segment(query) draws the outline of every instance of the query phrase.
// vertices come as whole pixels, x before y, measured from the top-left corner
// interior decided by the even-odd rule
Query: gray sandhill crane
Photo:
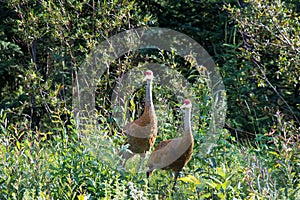
[[[140,118],[133,121],[129,123],[124,127],[125,133],[127,136],[126,144],[130,144],[128,148],[130,151],[122,151],[121,156],[123,160],[122,165],[124,167],[128,159],[136,154],[140,154],[140,160],[139,165],[137,171],[139,171],[140,166],[142,162],[145,157],[146,153],[154,144],[156,139],[157,133],[157,120],[153,103],[152,96],[152,89],[153,73],[151,70],[147,70],[144,77],[143,81],[147,81],[146,92],[146,97],[145,108],[143,113]]]
[[[168,170],[175,172],[174,183],[172,190],[174,190],[179,173],[182,169],[189,161],[191,159],[193,150],[194,144],[191,125],[191,112],[192,104],[190,100],[186,99],[183,104],[180,108],[184,110],[185,114],[184,121],[184,133],[182,137],[172,139],[160,142],[151,154],[148,161],[147,166],[147,171],[148,185],[150,182],[150,176],[152,175],[153,171],[157,169]]]

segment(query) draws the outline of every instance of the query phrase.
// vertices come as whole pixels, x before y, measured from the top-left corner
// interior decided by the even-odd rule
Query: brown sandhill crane
[[[128,148],[131,152],[127,151],[122,151],[121,156],[123,160],[122,165],[124,167],[128,159],[136,154],[140,154],[140,160],[139,165],[137,171],[138,171],[142,162],[145,157],[147,151],[154,145],[157,134],[157,120],[153,103],[152,96],[152,89],[153,73],[151,70],[147,70],[144,77],[143,81],[147,81],[146,92],[146,97],[145,108],[143,113],[139,118],[134,121],[129,123],[124,127],[125,133],[127,135],[127,139],[126,144],[130,144]]]
[[[150,156],[147,165],[148,170],[147,171],[148,185],[150,182],[150,177],[155,169],[170,170],[175,172],[174,183],[172,190],[174,190],[179,173],[182,169],[188,162],[191,158],[193,150],[194,143],[193,138],[191,124],[191,111],[192,105],[190,100],[186,99],[183,104],[180,108],[185,110],[184,125],[184,133],[183,137],[176,138],[160,142]]]

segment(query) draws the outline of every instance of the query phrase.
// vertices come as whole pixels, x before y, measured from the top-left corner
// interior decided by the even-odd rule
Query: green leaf
[[[225,169],[224,171],[222,167],[217,167],[216,169],[216,173],[222,177],[224,180],[226,178],[226,174]]]
[[[200,184],[200,181],[198,179],[191,175],[188,175],[188,176],[180,178],[177,179],[180,180],[184,182],[188,182],[196,184]]]
[[[216,186],[220,185],[216,183],[211,181],[206,181],[205,183],[210,186],[212,187],[210,188],[214,188],[214,189],[218,187]]]

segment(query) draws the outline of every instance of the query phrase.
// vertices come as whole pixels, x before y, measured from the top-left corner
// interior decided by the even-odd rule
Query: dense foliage
[[[236,77],[236,85],[229,88],[228,92],[238,92],[239,98],[234,96],[230,97],[231,101],[236,101],[236,107],[243,111],[240,115],[235,117],[234,123],[248,124],[248,131],[257,134],[263,132],[267,132],[269,127],[273,125],[274,117],[276,112],[280,112],[285,115],[284,119],[299,127],[299,104],[300,100],[299,79],[299,52],[300,48],[299,39],[299,30],[300,26],[298,14],[291,9],[285,3],[278,1],[270,3],[266,3],[262,1],[253,1],[243,8],[244,9],[228,7],[228,11],[232,14],[232,19],[236,22],[236,26],[239,32],[239,42],[229,45],[229,52],[233,52],[229,56],[229,62],[225,64],[225,76]],[[229,64],[235,66],[233,69]]]
[[[219,199],[300,199],[300,71],[299,67],[300,29],[299,2],[295,0],[276,0],[271,2],[260,0],[238,1],[231,0],[221,1],[212,0],[206,1],[159,1],[155,0],[141,1],[45,1],[27,0],[19,1],[9,0],[0,2],[0,106],[0,199]],[[193,113],[193,129],[195,144],[193,157],[180,175],[176,191],[171,190],[172,179],[167,171],[156,171],[151,178],[150,188],[144,172],[136,174],[136,159],[127,163],[132,170],[124,171],[119,168],[116,151],[124,141],[116,122],[112,116],[111,98],[116,82],[121,75],[146,61],[164,63],[180,73],[192,84],[191,91],[201,103],[199,113]],[[72,112],[72,97],[77,71],[92,49],[107,38],[123,31],[138,27],[155,26],[172,28],[188,35],[199,42],[210,54],[220,69],[226,89],[228,109],[226,124],[215,147],[207,155],[203,155],[199,148],[205,139],[210,122],[209,116],[211,103],[208,78],[201,78],[188,61],[177,57],[175,52],[163,52],[152,50],[145,52],[130,52],[114,62],[99,80],[96,96],[97,117],[99,124],[98,128],[86,130],[96,136],[86,143],[79,138]],[[157,142],[179,136],[177,130],[181,125],[182,113],[177,109],[180,102],[170,88],[156,83],[153,88],[154,104],[158,107],[159,131]],[[135,119],[141,114],[144,100],[144,89],[137,89],[132,96],[127,107],[131,119]]]

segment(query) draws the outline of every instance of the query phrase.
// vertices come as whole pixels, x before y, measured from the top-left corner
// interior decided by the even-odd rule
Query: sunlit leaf
[[[177,179],[180,180],[184,182],[188,182],[196,184],[200,184],[200,181],[198,179],[191,175],[188,175],[188,176],[180,178]]]

